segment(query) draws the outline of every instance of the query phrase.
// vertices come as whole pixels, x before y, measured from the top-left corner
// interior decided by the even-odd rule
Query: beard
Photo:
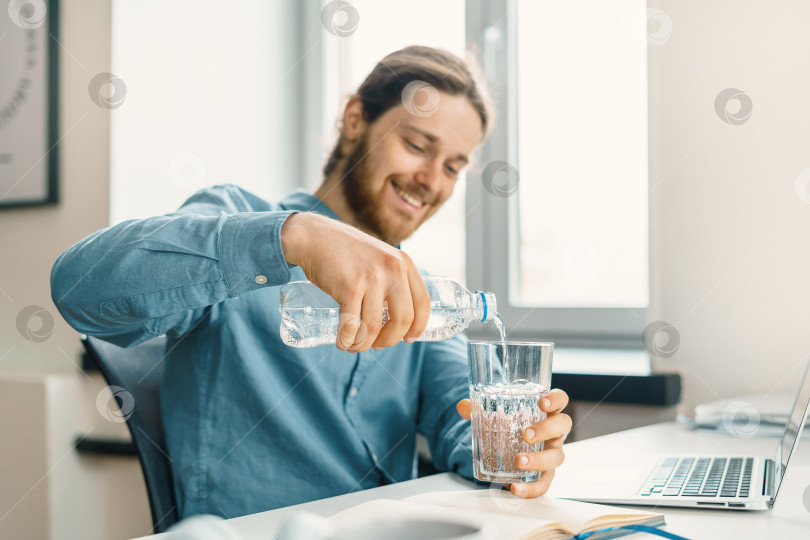
[[[379,191],[373,191],[372,182],[374,171],[374,165],[369,150],[368,130],[366,131],[354,149],[346,158],[341,174],[341,186],[344,198],[361,228],[366,232],[395,247],[410,236],[423,222],[435,212],[435,208],[431,209],[420,219],[412,224],[395,222],[386,216],[382,201],[385,185],[384,183]],[[431,198],[428,193],[421,190],[417,194],[430,205]],[[386,177],[386,183],[391,180]]]

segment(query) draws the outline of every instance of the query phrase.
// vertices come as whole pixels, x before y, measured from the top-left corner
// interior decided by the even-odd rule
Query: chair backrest
[[[174,490],[170,458],[167,453],[160,409],[160,383],[164,370],[163,360],[166,347],[166,337],[156,338],[131,348],[123,348],[90,336],[82,336],[82,341],[88,354],[97,364],[108,385],[121,387],[132,395],[134,406],[126,421],[139,457],[145,481],[155,533],[163,532],[178,521],[178,515]]]

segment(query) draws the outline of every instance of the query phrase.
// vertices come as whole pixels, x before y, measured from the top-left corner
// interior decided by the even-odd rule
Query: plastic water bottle
[[[339,318],[339,304],[330,296],[308,281],[286,283],[280,290],[280,309],[282,317],[280,333],[284,343],[294,347],[305,348],[336,343]],[[473,322],[486,322],[493,319],[497,313],[495,295],[490,292],[477,291],[473,293],[455,281],[442,276],[424,276],[424,281],[431,299],[431,312],[427,327],[417,341],[440,341],[453,337],[465,329]],[[383,308],[382,325],[388,321],[388,309]]]

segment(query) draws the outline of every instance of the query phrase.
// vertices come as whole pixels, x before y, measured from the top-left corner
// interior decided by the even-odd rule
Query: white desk
[[[791,474],[782,487],[774,510],[763,512],[726,511],[710,509],[680,509],[659,507],[655,510],[666,514],[667,530],[691,539],[743,539],[766,538],[770,540],[796,540],[810,538],[810,444],[803,440],[798,450],[797,462],[791,468]],[[567,473],[576,469],[579,464],[591,464],[597,461],[628,460],[633,452],[673,453],[730,453],[743,452],[760,455],[773,456],[778,440],[773,438],[736,439],[724,434],[690,428],[674,423],[663,423],[604,436],[566,445],[566,462],[553,482],[551,495],[555,485],[564,482]],[[233,519],[229,522],[248,539],[273,539],[282,520],[293,511],[304,510],[323,515],[330,515],[365,501],[377,498],[398,499],[427,492],[478,488],[475,484],[450,473],[446,473],[410,481]],[[171,535],[160,535],[168,539]]]

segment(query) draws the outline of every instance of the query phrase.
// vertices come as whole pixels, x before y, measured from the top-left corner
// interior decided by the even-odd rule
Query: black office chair
[[[178,521],[178,516],[170,462],[165,445],[165,439],[160,411],[160,383],[164,370],[163,358],[165,353],[166,337],[156,338],[131,348],[122,348],[93,337],[82,335],[82,342],[88,354],[98,366],[108,385],[122,387],[133,396],[134,404],[131,414],[126,421],[139,457],[145,481],[155,533],[163,532]]]

